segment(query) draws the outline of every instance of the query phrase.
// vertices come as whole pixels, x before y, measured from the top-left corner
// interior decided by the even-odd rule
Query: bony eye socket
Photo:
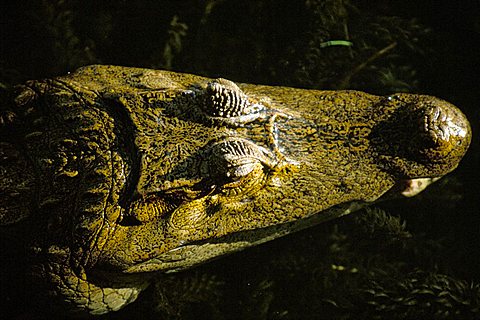
[[[242,164],[231,167],[226,171],[226,175],[228,179],[229,178],[233,180],[239,179],[249,174],[254,170],[255,166],[259,164],[258,161],[252,161]]]
[[[214,81],[207,84],[202,96],[200,103],[203,113],[212,120],[229,125],[237,126],[254,121],[266,114],[266,107],[261,103],[255,99],[250,97],[246,94],[234,83],[228,80],[219,78]]]
[[[208,174],[210,178],[214,180],[216,185],[219,186],[222,193],[232,194],[243,194],[248,193],[264,182],[266,177],[266,173],[271,165],[271,161],[267,150],[247,140],[241,139],[231,139],[219,142],[211,146],[209,154],[207,158]]]
[[[222,185],[219,190],[224,196],[231,197],[241,197],[254,195],[256,191],[260,189],[264,185],[266,180],[268,176],[265,171],[265,167],[260,163],[256,163],[256,164],[250,167],[248,174],[238,177],[227,182]]]
[[[264,166],[258,161],[253,161],[255,162],[250,162],[236,166],[230,168],[225,172],[226,182],[223,186],[225,188],[237,187],[243,184],[248,180],[252,180],[256,177],[260,177],[264,172]]]

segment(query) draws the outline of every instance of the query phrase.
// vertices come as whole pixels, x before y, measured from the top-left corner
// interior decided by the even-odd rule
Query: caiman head
[[[468,121],[456,107],[442,100],[428,96],[402,94],[380,97],[353,91],[319,91],[243,84],[237,85],[225,79],[212,80],[189,75],[158,72],[140,75],[141,79],[156,79],[161,86],[151,85],[151,90],[138,91],[128,96],[121,94],[103,96],[112,109],[124,110],[124,128],[132,129],[116,133],[131,143],[118,146],[131,169],[124,183],[114,187],[122,189],[118,204],[121,208],[116,231],[106,246],[104,264],[127,273],[158,270],[171,271],[183,269],[212,258],[270,240],[316,223],[346,214],[377,200],[386,193],[412,195],[419,192],[429,183],[453,170],[467,150],[471,134]]]
[[[388,195],[414,195],[429,183],[455,169],[469,146],[471,133],[468,121],[456,107],[442,100],[429,96],[402,94],[381,97],[355,91],[321,91],[234,83],[223,79],[214,80],[192,75],[153,70],[107,66],[90,66],[64,77],[28,83],[16,100],[19,122],[24,129],[14,129],[22,143],[7,139],[3,144],[5,152],[23,154],[14,160],[27,169],[17,171],[18,189],[2,186],[11,193],[28,193],[31,201],[25,205],[11,205],[8,199],[2,203],[2,222],[14,221],[29,215],[41,221],[38,233],[44,233],[42,245],[35,244],[34,249],[43,260],[48,279],[67,300],[94,313],[108,312],[134,300],[139,289],[127,295],[118,291],[130,288],[132,279],[119,286],[121,276],[153,271],[177,271],[225,254],[267,241],[311,225],[349,213]]]

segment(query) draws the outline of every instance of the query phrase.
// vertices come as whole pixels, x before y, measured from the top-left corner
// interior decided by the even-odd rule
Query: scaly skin
[[[464,115],[453,105],[434,97],[404,94],[381,97],[354,91],[321,91],[234,83],[223,79],[214,80],[193,75],[144,69],[109,66],[89,66],[69,75],[49,80],[31,81],[18,89],[18,94],[11,106],[4,106],[1,118],[1,181],[0,222],[7,228],[26,230],[25,243],[29,250],[29,273],[38,285],[39,294],[59,297],[67,309],[96,314],[117,310],[134,300],[157,270],[164,272],[185,269],[218,256],[237,251],[351,212],[388,195],[405,191],[405,182],[429,182],[454,170],[468,148],[471,137],[470,125]],[[409,190],[408,195],[419,193],[419,189]]]

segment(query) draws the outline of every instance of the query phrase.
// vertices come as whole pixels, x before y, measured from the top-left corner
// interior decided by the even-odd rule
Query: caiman
[[[387,96],[378,96],[356,91],[324,91],[235,83],[225,79],[210,79],[195,75],[146,69],[96,65],[82,68],[73,73],[52,79],[32,81],[18,87],[10,103],[1,107],[0,124],[0,220],[3,232],[14,232],[23,243],[27,275],[39,297],[72,312],[99,314],[115,311],[134,301],[155,275],[189,268],[217,257],[256,245],[321,222],[347,214],[386,197],[415,195],[431,182],[455,169],[466,152],[471,139],[470,123],[459,109],[445,101],[431,96],[400,93]]]

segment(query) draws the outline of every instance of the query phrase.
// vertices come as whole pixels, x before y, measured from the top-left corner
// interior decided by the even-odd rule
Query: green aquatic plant
[[[353,46],[353,43],[349,41],[343,40],[331,40],[324,42],[320,44],[320,48],[330,47],[331,46]]]

